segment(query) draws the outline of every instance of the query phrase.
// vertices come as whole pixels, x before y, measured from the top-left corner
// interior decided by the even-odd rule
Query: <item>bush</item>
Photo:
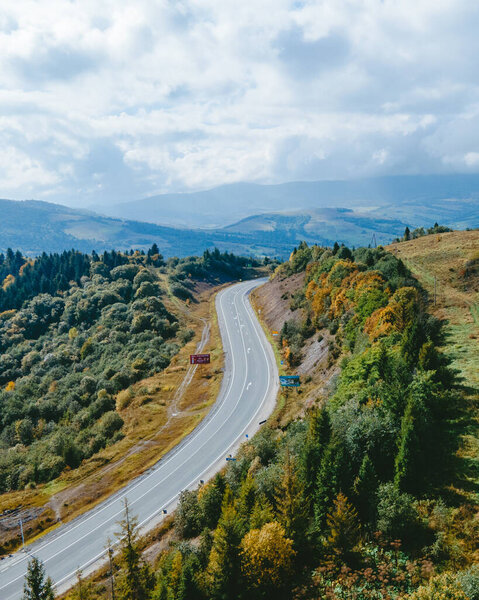
[[[117,412],[113,411],[109,411],[102,416],[98,423],[98,428],[100,435],[104,436],[107,440],[113,437],[114,433],[122,428],[124,421]]]
[[[396,488],[394,484],[389,482],[379,486],[377,494],[377,529],[383,533],[388,539],[393,540],[398,539],[405,540],[410,538],[418,528],[418,517],[413,505],[414,499],[408,494],[402,493]]]
[[[175,527],[180,537],[187,539],[197,536],[202,531],[203,527],[201,520],[201,513],[199,504],[197,491],[183,490],[180,495],[178,506],[175,513]]]

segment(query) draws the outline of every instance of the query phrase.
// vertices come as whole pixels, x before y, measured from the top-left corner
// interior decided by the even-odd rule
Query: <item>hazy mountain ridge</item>
[[[337,208],[344,207],[370,210],[385,217],[397,218],[416,226],[414,219],[418,210],[422,212],[427,211],[427,221],[430,221],[429,209],[431,204],[452,199],[476,202],[479,198],[479,175],[473,174],[429,175],[391,176],[345,181],[303,181],[269,185],[249,183],[239,183],[224,185],[205,191],[159,195],[102,208],[103,212],[110,216],[191,227],[223,227],[250,216],[264,213],[328,207]],[[479,210],[476,215],[479,222]]]

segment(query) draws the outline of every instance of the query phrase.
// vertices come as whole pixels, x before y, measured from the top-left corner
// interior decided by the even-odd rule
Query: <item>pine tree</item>
[[[201,566],[197,557],[193,553],[184,560],[184,561],[179,584],[178,595],[178,600],[201,600],[203,596],[199,586],[199,578],[198,576],[201,572]]]
[[[303,488],[299,479],[295,471],[293,460],[287,447],[286,449],[284,463],[284,474],[276,495],[276,501],[278,520],[284,528],[287,537],[293,539],[296,548],[303,546],[307,519],[307,513],[304,498]]]
[[[238,587],[240,583],[239,545],[242,537],[242,523],[230,499],[227,488],[223,504],[222,513],[215,532],[207,570],[207,578],[210,595],[212,599],[226,599],[238,597]]]
[[[301,476],[304,483],[305,498],[311,508],[313,504],[314,492],[325,449],[330,439],[331,433],[331,428],[329,415],[326,409],[319,409],[312,414],[309,418],[309,426],[304,447],[300,459]]]
[[[43,563],[38,558],[34,557],[29,561],[24,586],[23,600],[54,600],[53,584],[50,577],[45,578],[46,573]]]
[[[355,504],[357,505],[361,518],[365,522],[373,523],[376,511],[375,500],[379,483],[377,475],[372,461],[367,453],[364,456],[357,478],[354,483],[354,490],[356,498]]]
[[[261,529],[264,524],[274,521],[274,512],[273,508],[271,504],[263,494],[256,498],[251,514],[250,523],[250,529]]]
[[[125,498],[124,507],[124,518],[120,523],[121,530],[117,535],[119,540],[120,556],[120,564],[122,571],[118,581],[118,596],[119,600],[146,600],[154,584],[154,579],[151,573],[149,566],[143,561],[140,550],[138,540],[139,535],[137,518],[131,515],[127,500]]]
[[[85,582],[83,579],[81,570],[77,570],[77,583],[71,594],[71,600],[93,600],[94,597],[93,586],[91,582]]]
[[[411,240],[410,239],[410,230],[408,226],[406,226],[403,238],[404,240],[405,241]]]
[[[419,493],[424,486],[426,477],[428,456],[426,424],[427,420],[427,412],[424,403],[415,393],[411,393],[402,421],[399,442],[399,448],[395,463],[395,484],[401,491],[415,494]]]
[[[329,530],[326,545],[326,550],[331,558],[340,564],[344,562],[348,564],[355,558],[356,548],[360,541],[361,534],[360,529],[360,525],[357,513],[353,506],[343,494],[339,493],[335,501],[332,512],[327,515],[327,524]]]
[[[170,573],[169,581],[169,585],[172,595],[175,600],[178,600],[180,588],[182,571],[183,569],[183,558],[181,552],[177,551],[174,556],[172,562]]]
[[[349,463],[348,458],[345,454],[345,450],[344,445],[336,440],[332,439],[325,450],[318,475],[314,497],[314,523],[317,533],[321,535],[324,531],[326,526],[327,516],[330,510],[334,500],[338,493],[345,487],[345,483],[349,477]]]
[[[239,495],[235,505],[239,516],[245,525],[249,522],[256,498],[256,486],[254,478],[249,473],[242,483],[239,491]]]

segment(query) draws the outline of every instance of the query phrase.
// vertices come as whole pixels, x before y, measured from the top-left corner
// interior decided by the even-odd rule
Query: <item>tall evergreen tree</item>
[[[361,537],[360,525],[357,513],[353,506],[343,494],[340,492],[335,500],[333,509],[327,517],[328,533],[326,544],[326,550],[330,557],[340,564],[345,563],[350,564],[356,555],[355,551]]]
[[[297,549],[304,547],[305,533],[307,518],[307,511],[304,499],[304,491],[294,467],[294,463],[287,446],[284,461],[284,471],[282,479],[276,495],[276,502],[278,519],[285,531],[287,537],[292,539]]]
[[[324,453],[317,479],[314,500],[314,525],[317,533],[321,535],[325,532],[327,516],[330,511],[334,500],[339,492],[345,491],[346,483],[349,478],[349,471],[348,458],[343,444],[339,440],[331,439]]]
[[[238,597],[238,593],[240,582],[240,571],[239,546],[242,536],[242,523],[233,505],[232,498],[227,489],[220,519],[214,535],[213,546],[210,554],[207,572],[207,578],[210,597],[214,599],[225,600]]]
[[[303,449],[300,458],[300,468],[301,474],[304,484],[305,499],[311,508],[313,504],[315,488],[325,449],[330,440],[331,432],[331,426],[328,411],[323,408],[316,411],[310,415],[308,431]]]
[[[23,600],[54,600],[55,594],[54,596],[53,585],[50,577],[46,577],[45,569],[43,563],[38,558],[34,557],[28,563],[27,573],[25,578]]]
[[[120,565],[123,571],[118,579],[118,596],[119,600],[146,600],[154,584],[154,578],[147,563],[143,561],[138,541],[139,535],[137,518],[131,515],[130,509],[127,501],[125,498],[124,509],[124,517],[120,524],[121,529],[117,536],[119,540],[120,556]]]
[[[395,484],[401,491],[416,494],[420,493],[424,488],[427,478],[428,462],[431,457],[428,456],[428,416],[426,407],[421,397],[412,392],[409,397],[404,416],[402,420],[399,441],[399,448],[395,463]]]
[[[364,457],[356,479],[354,483],[355,503],[358,509],[360,516],[365,523],[373,523],[375,518],[376,509],[375,502],[379,482],[372,460],[367,452]]]

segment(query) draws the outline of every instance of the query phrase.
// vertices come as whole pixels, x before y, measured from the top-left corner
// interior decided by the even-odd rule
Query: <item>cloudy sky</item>
[[[472,0],[134,0],[2,0],[0,8],[0,198],[35,198],[84,206],[128,200],[163,192],[197,190],[235,181],[277,182],[412,173],[479,172],[479,2]]]

